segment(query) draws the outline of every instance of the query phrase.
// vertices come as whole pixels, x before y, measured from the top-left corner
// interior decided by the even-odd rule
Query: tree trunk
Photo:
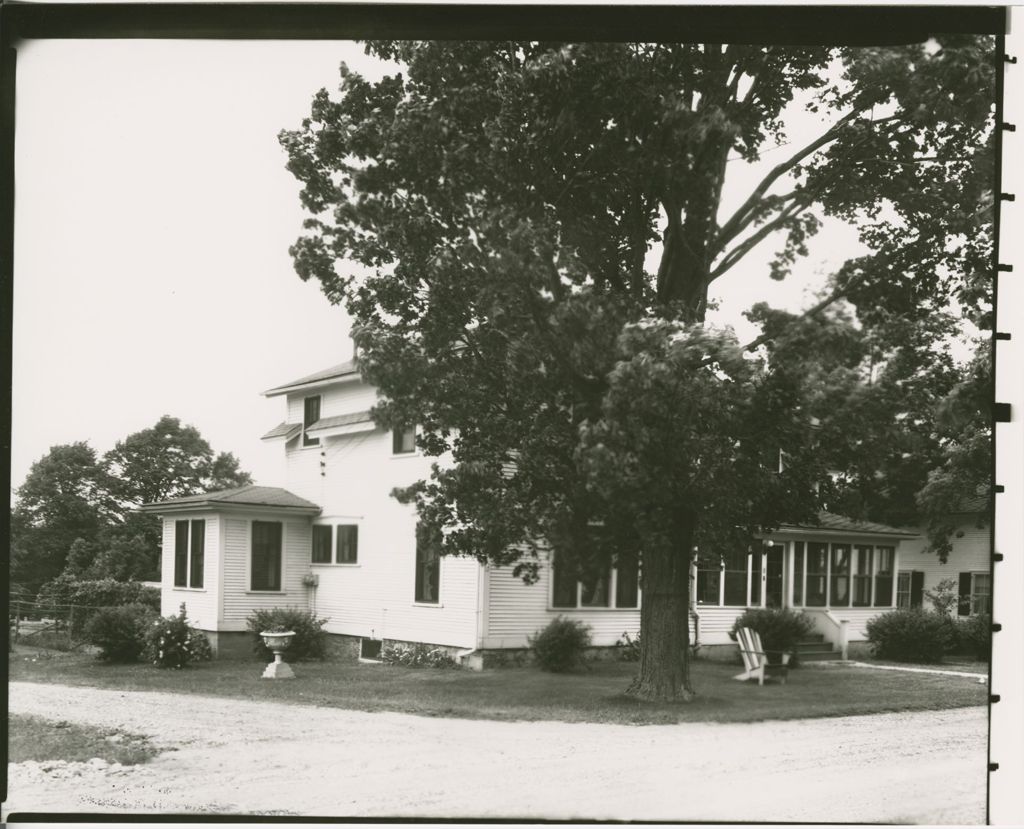
[[[692,524],[685,531],[673,550],[644,551],[641,578],[641,596],[640,661],[638,674],[627,691],[630,695],[646,701],[659,702],[689,701],[695,695],[690,678],[689,621],[689,577],[693,532]]]

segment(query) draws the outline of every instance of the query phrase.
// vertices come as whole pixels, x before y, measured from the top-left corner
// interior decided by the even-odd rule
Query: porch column
[[[783,542],[784,550],[784,560],[785,564],[784,571],[784,607],[790,608],[793,607],[794,571],[794,562],[793,541]]]

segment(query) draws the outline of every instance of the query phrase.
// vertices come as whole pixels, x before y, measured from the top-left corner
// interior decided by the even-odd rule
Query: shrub
[[[194,662],[209,660],[212,656],[208,638],[201,632],[188,625],[184,603],[178,614],[157,619],[149,626],[146,637],[146,658],[154,664],[162,668],[182,668]]]
[[[548,624],[543,630],[539,631],[528,639],[530,647],[534,652],[537,662],[542,669],[553,672],[567,671],[584,663],[584,651],[591,644],[590,627],[579,621],[559,616]]]
[[[789,664],[795,665],[795,648],[797,643],[813,629],[813,622],[805,615],[787,608],[765,608],[761,609],[749,609],[736,619],[730,632],[730,637],[735,641],[737,631],[744,627],[751,628],[759,634],[763,648],[769,655],[769,662],[781,662],[780,654],[785,652],[794,653],[794,658]]]
[[[623,638],[616,641],[616,645],[619,649],[618,657],[620,661],[632,662],[636,662],[640,660],[640,646],[641,642],[640,635],[638,631],[635,636],[631,637],[628,631],[623,633]]]
[[[103,608],[97,611],[84,626],[84,636],[87,642],[99,648],[98,659],[114,662],[136,662],[142,655],[146,645],[146,636],[156,614],[150,606],[139,604],[134,604],[115,607]]]
[[[951,650],[955,653],[972,657],[980,661],[989,661],[991,653],[991,617],[985,614],[978,615],[957,619],[953,625],[954,639]]]
[[[905,662],[939,663],[952,643],[952,629],[948,617],[916,608],[890,611],[869,621],[865,629],[875,657]]]
[[[81,634],[90,618],[101,608],[138,604],[145,605],[160,613],[160,592],[158,588],[149,587],[135,581],[121,582],[109,578],[97,580],[78,580],[68,574],[62,574],[41,587],[37,600],[38,604],[50,606],[57,616],[69,619],[72,636]],[[74,605],[74,613],[69,611]]]
[[[327,633],[322,629],[327,619],[317,619],[313,614],[294,608],[275,608],[270,610],[256,610],[247,618],[247,627],[254,637],[254,652],[262,659],[267,662],[273,661],[273,654],[264,644],[259,634],[263,631],[291,631],[295,633],[284,655],[287,661],[306,659],[325,659],[327,647]]]
[[[960,600],[958,585],[958,580],[949,577],[938,582],[933,590],[924,591],[924,596],[929,600],[935,613],[948,616],[956,609]]]
[[[444,648],[434,647],[421,643],[411,645],[397,644],[383,647],[381,653],[381,659],[384,663],[412,667],[455,668],[461,667],[455,658]]]

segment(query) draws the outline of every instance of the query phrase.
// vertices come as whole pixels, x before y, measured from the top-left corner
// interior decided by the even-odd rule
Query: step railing
[[[839,649],[843,661],[848,660],[849,632],[849,624],[848,620],[837,618],[828,608],[812,609],[805,608],[802,612],[812,620],[815,630],[823,635],[826,641]]]

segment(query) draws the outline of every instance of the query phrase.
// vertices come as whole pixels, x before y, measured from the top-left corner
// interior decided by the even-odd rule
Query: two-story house
[[[594,646],[609,646],[640,628],[638,573],[613,568],[583,584],[547,566],[535,584],[525,585],[506,567],[483,566],[474,559],[437,556],[429,543],[419,543],[415,510],[391,498],[392,490],[428,476],[431,462],[415,448],[415,425],[386,432],[369,418],[376,393],[350,361],[273,388],[263,394],[286,401],[286,419],[262,438],[282,444],[286,459],[286,488],[252,486],[165,501],[144,508],[163,517],[162,604],[165,616],[185,603],[191,623],[208,634],[217,653],[250,652],[245,620],[255,608],[291,607],[312,611],[355,652],[374,655],[382,642],[418,642],[444,646],[464,657],[487,651],[526,648],[527,638],[560,614],[581,620],[591,627]],[[943,577],[960,575],[956,549],[948,566],[922,554],[918,532],[824,514],[817,526],[785,526],[765,537],[756,549],[728,551],[693,566],[691,636],[705,647],[730,645],[728,630],[747,607],[780,606],[804,610],[829,643],[863,640],[865,623],[878,613],[908,603]],[[988,555],[974,550],[981,536],[970,537],[968,587],[977,594],[975,610],[984,609]],[[911,553],[917,570],[901,569],[901,558]]]

